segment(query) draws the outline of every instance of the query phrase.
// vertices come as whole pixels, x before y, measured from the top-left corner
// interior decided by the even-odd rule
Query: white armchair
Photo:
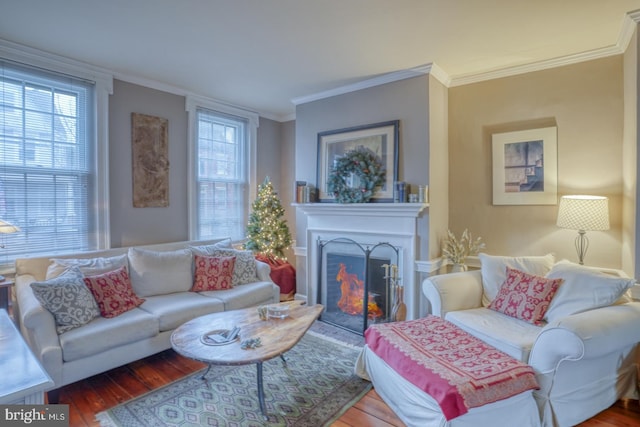
[[[478,270],[430,277],[423,282],[422,289],[431,306],[431,313],[446,319],[475,336],[533,367],[541,389],[534,392],[543,426],[573,426],[607,408],[620,398],[638,398],[637,370],[638,364],[637,344],[640,340],[640,302],[634,302],[627,295],[633,280],[619,276],[605,275],[592,269],[565,262],[555,264],[547,276],[562,277],[564,281],[549,306],[548,314],[555,313],[538,326],[487,308],[487,294],[491,288],[485,281],[491,278],[492,272]],[[508,264],[515,259],[503,257],[490,257],[488,264],[498,261]],[[601,306],[565,315],[578,307],[585,308],[590,304]],[[587,306],[579,306],[580,299],[586,299]],[[617,286],[615,293],[609,286]]]

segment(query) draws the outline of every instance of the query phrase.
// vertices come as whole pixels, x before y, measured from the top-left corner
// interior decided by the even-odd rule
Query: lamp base
[[[589,241],[586,235],[586,231],[582,230],[578,230],[578,235],[575,240],[575,247],[577,252],[580,266],[584,264],[584,258],[588,249],[589,245]]]

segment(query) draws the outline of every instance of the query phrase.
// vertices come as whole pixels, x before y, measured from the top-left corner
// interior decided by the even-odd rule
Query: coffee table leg
[[[209,364],[206,371],[205,372],[201,377],[201,379],[205,379],[206,375],[208,374],[210,370],[212,365],[210,364]]]
[[[265,407],[264,396],[263,381],[263,377],[262,362],[257,362],[257,380],[258,396],[260,407],[262,413],[265,417],[267,416]]]

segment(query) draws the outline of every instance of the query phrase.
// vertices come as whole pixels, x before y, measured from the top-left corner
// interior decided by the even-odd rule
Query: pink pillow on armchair
[[[490,304],[488,308],[518,319],[537,325],[541,324],[553,297],[556,293],[563,279],[550,279],[533,275],[514,269],[507,267],[506,274],[506,279],[499,290],[497,296]]]

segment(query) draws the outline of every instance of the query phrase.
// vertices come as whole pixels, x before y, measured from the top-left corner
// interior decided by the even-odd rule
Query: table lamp
[[[610,229],[609,220],[608,197],[585,195],[568,195],[561,198],[559,206],[557,221],[557,226],[569,229],[578,230],[578,235],[575,240],[575,245],[580,265],[584,264],[584,258],[590,242],[586,236],[586,231],[601,231]]]
[[[3,220],[0,220],[0,233],[3,234],[9,234],[14,233],[20,231],[20,228],[10,223]],[[0,248],[4,249],[5,248],[4,239],[0,244]],[[0,275],[0,281],[4,281],[5,277],[2,275]]]

